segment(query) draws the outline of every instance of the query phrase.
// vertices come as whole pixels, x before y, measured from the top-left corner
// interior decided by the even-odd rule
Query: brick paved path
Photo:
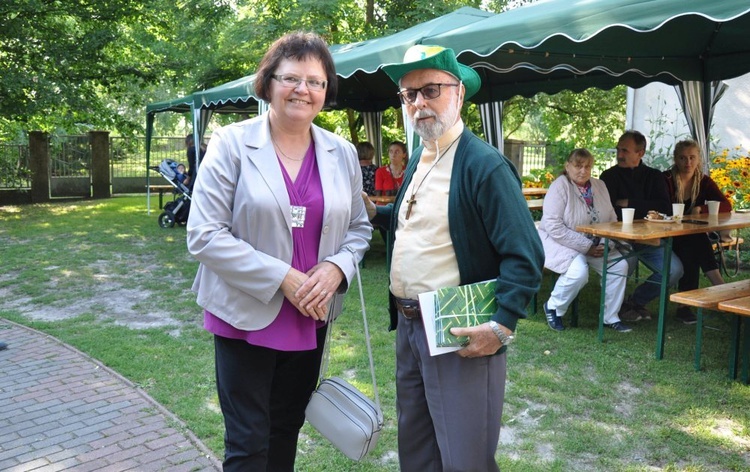
[[[221,471],[220,464],[210,452],[179,420],[130,382],[84,354],[40,332],[0,319],[0,340],[9,343],[9,349],[0,352],[0,470],[12,472],[83,471]]]

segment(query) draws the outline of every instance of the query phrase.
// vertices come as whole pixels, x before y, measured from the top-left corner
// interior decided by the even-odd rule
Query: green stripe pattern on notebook
[[[498,308],[495,296],[496,281],[489,281],[453,287],[442,288],[437,290],[435,296],[435,312],[436,346],[443,347],[462,346],[467,340],[467,336],[457,337],[449,333],[452,327],[469,327],[479,325],[489,321]]]

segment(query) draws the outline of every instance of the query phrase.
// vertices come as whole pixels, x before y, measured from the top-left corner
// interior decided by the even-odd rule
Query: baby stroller
[[[165,159],[158,165],[150,168],[156,171],[166,179],[169,183],[175,187],[175,192],[179,194],[174,200],[165,204],[163,211],[158,218],[158,225],[163,228],[174,227],[175,224],[181,225],[185,225],[188,219],[191,200],[191,188],[184,184],[185,174],[178,173],[177,168],[180,164],[170,159]]]

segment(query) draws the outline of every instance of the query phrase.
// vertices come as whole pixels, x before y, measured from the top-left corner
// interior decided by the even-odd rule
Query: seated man
[[[649,167],[642,162],[646,147],[646,138],[639,131],[629,130],[620,137],[617,147],[617,165],[605,170],[599,178],[606,183],[612,204],[618,216],[618,220],[622,220],[622,208],[635,208],[635,220],[644,218],[650,210],[671,214],[671,202],[664,179],[659,170]],[[623,303],[619,316],[623,322],[634,322],[643,319],[651,319],[651,313],[645,308],[646,304],[659,296],[662,276],[660,269],[663,265],[663,241],[661,246],[649,246],[641,244],[633,244],[634,252],[653,272],[647,280],[636,288],[632,295]],[[672,253],[669,278],[669,286],[676,285],[683,273],[683,267],[678,257]],[[627,261],[631,264],[631,273],[635,268],[639,260],[632,258]]]

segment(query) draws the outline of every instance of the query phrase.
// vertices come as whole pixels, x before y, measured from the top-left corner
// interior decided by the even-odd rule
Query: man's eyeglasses
[[[417,94],[421,92],[422,95],[425,100],[431,100],[439,97],[441,93],[441,86],[455,87],[460,84],[435,83],[437,84],[429,84],[417,89],[401,89],[398,94],[402,103],[405,104],[413,104],[417,98]]]
[[[326,89],[327,81],[316,79],[304,79],[291,75],[271,75],[272,78],[280,82],[283,87],[290,88],[297,88],[304,81],[309,90],[314,90],[318,91]]]

